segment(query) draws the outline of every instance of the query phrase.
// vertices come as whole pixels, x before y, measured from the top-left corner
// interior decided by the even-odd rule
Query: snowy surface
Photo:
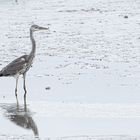
[[[36,56],[33,67],[27,74],[27,86],[28,90],[27,97],[27,111],[23,103],[23,94],[22,81],[20,79],[18,91],[19,101],[21,106],[17,107],[14,95],[15,79],[9,78],[0,78],[0,118],[1,122],[0,131],[0,139],[4,140],[23,139],[34,139],[33,136],[35,133],[39,133],[39,139],[60,140],[139,140],[140,120],[140,42],[140,1],[138,0],[58,0],[0,0],[0,41],[0,69],[18,56],[29,53],[31,46],[29,35],[29,28],[32,24],[36,24],[50,28],[50,32],[41,32],[35,33],[35,37],[37,44],[37,49]],[[25,127],[21,123],[27,120],[32,123],[31,129]]]

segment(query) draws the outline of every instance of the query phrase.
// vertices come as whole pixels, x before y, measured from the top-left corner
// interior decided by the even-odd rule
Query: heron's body
[[[32,49],[29,55],[24,55],[16,59],[3,68],[0,72],[0,77],[5,76],[12,76],[16,77],[16,85],[15,92],[17,97],[17,89],[18,79],[20,75],[23,75],[24,81],[24,86],[25,94],[26,96],[26,92],[25,79],[26,73],[30,68],[33,62],[34,56],[35,58],[36,45],[35,40],[33,36],[33,32],[35,31],[42,30],[48,30],[48,28],[40,27],[36,25],[32,25],[30,29],[30,37],[32,44]]]
[[[29,59],[28,55],[24,55],[16,59],[9,64],[0,71],[0,76],[14,76],[23,74],[28,71],[29,67],[30,69],[31,64],[28,64],[28,59]]]

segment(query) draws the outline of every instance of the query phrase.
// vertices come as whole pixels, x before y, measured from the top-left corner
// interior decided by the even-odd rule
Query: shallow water
[[[68,139],[72,140],[74,139],[83,140],[94,139],[98,140],[103,139],[109,139],[118,140],[116,139],[124,140],[131,139],[131,140],[135,139],[139,139],[139,131],[140,127],[139,125],[140,117],[139,119],[140,111],[140,104],[99,104],[101,103],[95,104],[86,104],[57,102],[39,101],[37,102],[33,101],[23,105],[20,100],[18,103],[13,103],[13,101],[8,101],[2,100],[0,106],[0,116],[1,122],[0,139],[36,139],[51,139],[51,140],[55,139],[59,140],[60,139]]]
[[[14,59],[29,52],[31,48],[29,36],[29,28],[32,24],[36,24],[50,28],[50,32],[41,32],[35,33],[35,37],[37,44],[37,49],[35,61],[33,66],[27,75],[27,106],[24,105],[22,83],[22,77],[19,83],[18,91],[19,105],[18,107],[14,95],[15,79],[9,78],[0,78],[0,117],[1,121],[0,134],[0,139],[34,139],[34,135],[39,135],[39,139],[62,140],[87,140],[91,139],[100,140],[104,139],[123,140],[128,140],[139,139],[140,105],[139,103],[140,99],[140,64],[139,46],[140,40],[139,34],[140,30],[140,2],[137,0],[95,0],[90,0],[86,1],[82,0],[74,1],[76,0],[27,0],[0,0],[0,33],[0,69]]]

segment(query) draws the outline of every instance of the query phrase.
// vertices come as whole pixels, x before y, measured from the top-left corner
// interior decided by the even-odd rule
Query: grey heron
[[[0,71],[0,77],[5,76],[12,76],[16,77],[16,81],[15,94],[16,98],[17,96],[17,92],[18,80],[20,75],[23,75],[23,85],[25,93],[24,96],[25,97],[27,92],[26,87],[25,79],[26,77],[26,73],[30,68],[33,62],[33,60],[35,56],[36,48],[36,44],[33,34],[36,31],[43,30],[47,30],[50,28],[41,27],[37,25],[32,25],[30,28],[30,37],[32,44],[32,48],[30,53],[28,54],[30,55],[24,55],[14,60],[6,66]]]

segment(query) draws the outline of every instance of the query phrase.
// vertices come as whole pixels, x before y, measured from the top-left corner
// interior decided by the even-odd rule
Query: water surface
[[[0,139],[33,139],[35,138],[55,140],[86,140],[91,139],[100,140],[104,139],[123,140],[129,140],[139,139],[140,105],[140,83],[140,54],[139,46],[140,40],[139,36],[140,28],[140,2],[137,0],[95,0],[90,0],[86,1],[82,0],[74,1],[76,0],[27,0],[0,0],[0,33],[0,68],[19,56],[30,52],[31,44],[29,37],[29,28],[32,24],[36,24],[50,28],[50,32],[41,32],[35,33],[35,37],[37,44],[37,49],[35,61],[33,66],[27,75],[27,105],[24,104],[23,96],[22,77],[19,83],[18,91],[19,105],[17,105],[14,95],[15,79],[11,78],[0,78],[0,117],[1,121],[0,134]]]

